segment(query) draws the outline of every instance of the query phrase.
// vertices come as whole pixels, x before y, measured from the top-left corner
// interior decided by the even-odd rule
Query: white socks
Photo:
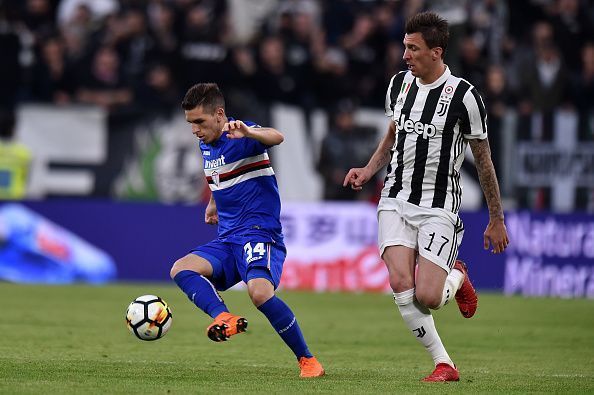
[[[406,324],[416,338],[426,349],[430,354],[435,364],[442,363],[446,363],[454,367],[454,365],[444,347],[435,327],[434,321],[429,309],[421,305],[414,297],[414,288],[400,293],[394,293],[394,299]]]
[[[452,269],[446,279],[444,286],[441,303],[435,308],[436,310],[442,307],[446,304],[454,297],[456,293],[462,285],[465,276],[462,272],[456,269]]]

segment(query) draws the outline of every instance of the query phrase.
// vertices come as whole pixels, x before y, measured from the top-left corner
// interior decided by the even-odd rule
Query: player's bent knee
[[[272,285],[266,280],[262,279],[258,279],[259,281],[255,280],[251,280],[248,285],[248,292],[251,299],[254,305],[258,307],[263,304],[267,301],[274,296],[274,289]]]
[[[253,303],[256,307],[258,307],[263,304],[267,301],[274,296],[274,292],[266,289],[257,289],[250,293],[250,297]]]
[[[428,308],[432,309],[436,309],[440,306],[441,300],[442,299],[438,297],[429,292],[424,292],[417,289],[415,293],[415,296],[418,302],[422,305]]]
[[[185,270],[184,265],[180,264],[181,259],[179,260],[177,260],[172,266],[170,270],[170,278],[173,279],[174,279],[177,274],[182,271]]]
[[[170,277],[173,279],[180,272],[186,270],[190,270],[195,272],[199,274],[207,276],[211,274],[212,270],[209,263],[202,258],[198,257],[194,255],[188,255],[177,260],[172,266],[170,270]]]
[[[390,285],[393,291],[397,293],[406,291],[407,290],[414,288],[414,283],[412,279],[413,278],[408,279],[404,279],[404,276],[394,275],[390,275],[389,279]]]

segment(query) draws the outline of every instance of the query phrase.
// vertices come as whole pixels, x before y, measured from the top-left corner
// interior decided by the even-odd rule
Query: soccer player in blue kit
[[[216,342],[224,341],[234,335],[245,331],[248,323],[244,317],[231,314],[218,292],[226,290],[243,280],[247,285],[249,296],[254,304],[267,318],[273,327],[296,356],[300,367],[300,377],[317,377],[325,374],[323,367],[310,352],[295,316],[289,307],[274,293],[279,284],[286,252],[280,220],[280,198],[276,179],[266,149],[283,142],[284,136],[276,129],[262,127],[254,123],[228,118],[225,112],[225,99],[215,83],[198,83],[187,91],[182,103],[186,119],[191,124],[192,132],[200,141],[205,173],[212,194],[205,212],[205,223],[218,225],[218,238],[193,250],[187,255],[176,261],[171,269],[171,277],[195,305],[215,320],[207,329],[207,337]]]

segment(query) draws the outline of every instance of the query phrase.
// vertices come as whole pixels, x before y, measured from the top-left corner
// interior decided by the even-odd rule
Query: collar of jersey
[[[432,89],[438,86],[439,86],[447,80],[451,75],[450,69],[446,64],[445,66],[445,70],[443,74],[435,81],[433,83],[427,84],[422,84],[419,80],[418,78],[415,78],[416,83],[419,88],[430,89]]]

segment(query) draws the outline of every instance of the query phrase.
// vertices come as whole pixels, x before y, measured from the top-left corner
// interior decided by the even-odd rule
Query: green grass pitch
[[[480,295],[478,315],[471,319],[462,318],[454,303],[434,314],[442,339],[461,372],[461,381],[457,383],[420,383],[419,379],[432,371],[432,361],[405,327],[389,294],[361,294],[278,292],[296,314],[311,349],[326,368],[327,375],[321,379],[299,380],[296,360],[265,319],[251,304],[245,291],[222,293],[231,311],[247,316],[249,323],[248,332],[234,337],[225,343],[214,343],[205,336],[205,328],[211,319],[196,309],[176,287],[160,284],[120,284],[101,287],[85,286],[28,286],[0,283],[0,296],[3,306],[0,324],[0,393],[103,393],[318,393],[526,393],[531,392],[594,393],[594,300],[527,299],[489,294]],[[129,333],[124,322],[125,309],[132,298],[149,293],[157,294],[168,302],[173,312],[173,326],[165,338],[152,342],[139,341]]]

